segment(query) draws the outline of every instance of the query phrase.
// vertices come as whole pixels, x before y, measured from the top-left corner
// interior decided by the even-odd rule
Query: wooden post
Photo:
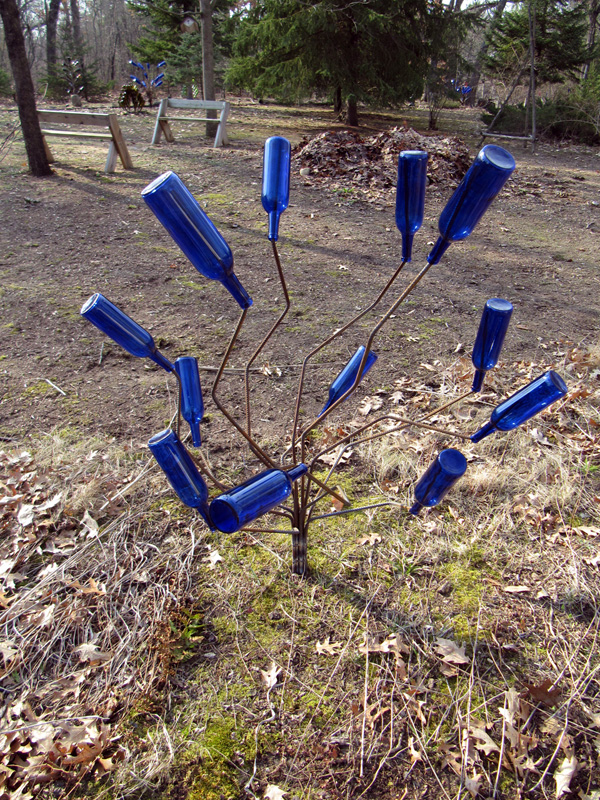
[[[108,114],[108,124],[113,138],[113,142],[124,168],[130,170],[134,169],[128,150],[119,125],[118,120],[115,114]],[[105,170],[109,172],[113,170]]]

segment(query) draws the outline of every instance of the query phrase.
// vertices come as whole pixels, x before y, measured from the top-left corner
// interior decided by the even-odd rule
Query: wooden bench
[[[191,122],[214,122],[218,123],[214,144],[215,149],[228,143],[226,125],[230,107],[229,103],[222,101],[212,101],[165,98],[161,100],[151,143],[158,144],[163,133],[167,142],[174,142],[174,137],[169,122],[174,121]],[[168,109],[201,110],[214,110],[220,112],[220,116],[216,118],[203,116],[189,117],[169,116]]]
[[[46,141],[46,137],[50,136],[61,137],[76,137],[110,142],[108,153],[104,169],[105,173],[114,173],[118,156],[122,163],[124,169],[134,169],[133,165],[117,119],[116,114],[103,114],[88,112],[75,112],[52,110],[38,110],[39,121],[42,125],[55,124],[67,125],[72,127],[55,129],[42,127],[45,148],[48,159],[51,163],[55,160]],[[84,126],[93,126],[107,128],[105,132],[91,132],[77,129]]]

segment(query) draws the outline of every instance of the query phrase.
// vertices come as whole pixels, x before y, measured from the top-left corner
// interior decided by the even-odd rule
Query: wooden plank
[[[113,138],[110,132],[104,133],[69,131],[64,129],[58,130],[46,129],[42,129],[42,134],[50,136],[58,136],[78,138],[91,138],[106,141],[112,141]]]
[[[505,134],[489,132],[482,132],[480,134],[483,138],[488,137],[510,139],[525,140],[529,141],[533,141],[533,137],[530,135],[523,135]]]
[[[168,98],[168,107],[172,108],[189,109],[197,108],[198,109],[209,109],[222,110],[225,104],[225,101],[213,101],[189,99]]]
[[[109,119],[108,124],[113,137],[113,141],[124,168],[130,170],[134,169],[133,164],[120,128],[116,114],[108,114]]]
[[[228,139],[227,135],[226,126],[229,109],[230,108],[229,103],[224,103],[224,106],[221,112],[219,125],[215,137],[214,148],[221,147],[228,143]]]
[[[104,170],[106,174],[107,173],[114,173],[115,171],[118,154],[114,141],[111,141],[108,152]]]
[[[168,99],[164,98],[160,102],[156,120],[152,138],[151,144],[159,144],[161,135],[164,131],[164,127],[161,122],[161,118],[165,115],[168,105]]]
[[[109,127],[108,114],[100,114],[88,112],[71,112],[48,110],[38,110],[38,117],[41,123],[62,123],[72,125],[88,125]]]

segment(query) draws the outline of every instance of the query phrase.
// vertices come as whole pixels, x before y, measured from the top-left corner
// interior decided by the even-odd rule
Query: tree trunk
[[[57,31],[60,6],[60,0],[50,0],[48,7],[46,18],[46,50],[47,72],[49,82],[51,86],[56,82],[57,74]]]
[[[338,85],[334,91],[333,104],[334,113],[338,114],[338,115],[342,113],[343,108],[342,95],[342,89]]]
[[[29,66],[19,12],[16,0],[0,0],[0,15],[3,24],[6,44],[16,89],[17,102],[23,135],[30,169],[33,175],[40,177],[52,174],[45,149],[36,108],[34,87]]]
[[[203,79],[203,90],[204,100],[215,100],[214,61],[213,36],[212,25],[212,8],[210,0],[200,0],[202,21],[202,57]],[[218,123],[214,122],[206,122],[206,136],[211,138],[215,137],[218,129]],[[216,119],[217,114],[216,110],[208,110],[207,117],[213,117]]]
[[[346,123],[351,126],[358,126],[359,122],[357,108],[357,102],[356,95],[350,94],[347,98],[347,106]]]
[[[598,18],[600,14],[600,0],[591,0],[589,10],[589,26],[587,42],[589,51],[592,52],[595,46],[597,25],[598,25]],[[591,64],[591,59],[584,64],[582,75],[582,79],[585,80],[588,78]]]
[[[78,0],[70,0],[71,15],[73,30],[73,41],[75,53],[74,54],[76,59],[79,60],[81,68],[81,74],[85,99],[89,102],[87,80],[84,59],[84,49],[81,28],[81,20]]]

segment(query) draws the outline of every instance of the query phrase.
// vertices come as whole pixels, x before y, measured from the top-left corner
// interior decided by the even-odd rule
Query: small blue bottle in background
[[[556,401],[566,395],[568,388],[562,378],[555,372],[550,370],[530,383],[502,402],[493,410],[488,423],[470,437],[472,442],[478,442],[495,431],[506,431],[513,430]]]
[[[147,444],[180,500],[186,505],[197,510],[204,519],[211,530],[215,529],[210,517],[208,505],[208,489],[193,460],[178,437],[172,429],[166,429],[152,437]]]
[[[474,346],[472,357],[472,362],[476,370],[472,390],[477,393],[481,390],[486,372],[496,366],[503,344],[513,310],[512,304],[508,301],[497,298],[487,300],[484,308]]]
[[[462,453],[455,449],[449,448],[440,452],[415,486],[415,503],[410,509],[410,514],[417,515],[423,507],[433,507],[439,503],[460,477],[465,473],[467,465],[466,459]]]
[[[204,407],[197,359],[193,357],[180,357],[175,362],[174,367],[180,382],[181,400],[181,414],[190,426],[193,445],[198,448],[201,444],[200,423],[204,414]]]
[[[328,399],[318,416],[322,416],[328,408],[336,402],[340,397],[346,393],[355,382],[361,362],[365,352],[365,347],[361,345],[353,355],[349,361],[334,380],[330,386]],[[361,380],[373,365],[377,359],[377,355],[370,351],[368,355],[362,371]]]
[[[275,136],[270,138],[265,142],[264,153],[262,191],[261,199],[263,207],[269,216],[269,228],[268,239],[277,242],[280,217],[283,211],[288,207],[290,186],[291,146],[288,140],[280,136]]]
[[[395,218],[397,227],[402,235],[402,260],[411,261],[413,239],[414,235],[422,225],[424,214],[425,192],[426,188],[428,153],[421,151],[401,151],[398,160],[398,171]]]
[[[146,356],[168,372],[172,372],[174,368],[170,361],[159,352],[151,334],[100,293],[96,293],[85,302],[81,309],[80,314],[132,355],[142,358]]]
[[[210,508],[211,518],[216,528],[225,533],[232,533],[247,525],[285,501],[291,492],[294,481],[306,474],[309,469],[302,463],[286,471],[275,469],[270,469],[252,478],[227,492],[216,497],[212,502]]]

